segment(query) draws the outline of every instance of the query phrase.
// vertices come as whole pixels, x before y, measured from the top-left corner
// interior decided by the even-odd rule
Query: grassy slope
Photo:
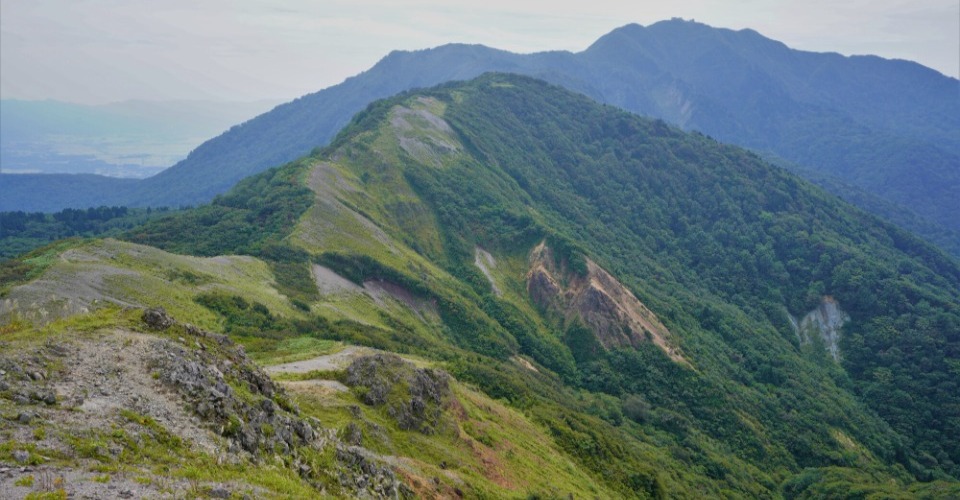
[[[77,308],[96,309],[95,300],[144,307],[162,306],[177,317],[184,317],[204,328],[222,328],[219,319],[207,309],[194,302],[193,298],[201,293],[219,290],[267,305],[271,310],[282,315],[294,315],[289,301],[277,291],[273,275],[266,264],[256,258],[239,256],[204,258],[171,254],[155,248],[113,240],[96,240],[88,242],[75,242],[73,247],[59,254],[40,277],[29,284],[8,291],[5,298],[23,305],[19,309],[26,319],[37,320],[31,312],[38,309],[54,310],[59,302],[70,302]]]
[[[686,418],[722,420],[720,408],[730,404],[742,409],[739,420],[705,426],[719,441],[742,440],[758,452],[736,451],[742,458],[782,464],[786,468],[834,463],[854,465],[840,434],[863,440],[885,461],[905,452],[903,441],[857,399],[869,379],[852,389],[846,374],[808,348],[799,349],[784,322],[784,308],[799,313],[814,305],[815,293],[838,293],[862,319],[851,333],[869,336],[865,321],[883,309],[860,294],[862,284],[846,282],[838,269],[806,260],[821,255],[809,249],[824,248],[840,262],[883,275],[896,263],[914,258],[916,273],[908,279],[945,313],[954,315],[956,268],[949,260],[896,230],[882,225],[736,149],[720,147],[707,138],[683,135],[658,123],[638,120],[608,108],[602,110],[558,90],[509,81],[471,85],[429,94],[442,105],[430,104],[442,114],[445,104],[466,153],[438,163],[398,152],[398,133],[389,126],[396,101],[371,107],[334,145],[337,159],[349,158],[356,178],[365,177],[365,191],[405,192],[407,182],[431,205],[443,228],[444,254],[434,258],[463,281],[477,283],[465,264],[467,242],[493,247],[506,261],[521,259],[531,232],[542,235],[552,230],[569,236],[617,273],[662,314],[693,354],[702,377],[682,378],[693,384],[704,383],[717,400],[694,409]],[[420,227],[421,216],[404,221],[373,203],[363,205],[362,192],[355,203],[387,232],[407,235],[406,226]],[[648,145],[633,148],[637,159],[625,170],[612,169],[623,153],[598,141],[605,135],[623,135],[647,138]],[[406,168],[402,179],[392,170],[379,177],[378,165],[392,161]],[[800,421],[787,425],[782,417],[791,405],[803,412]],[[628,384],[605,386],[615,394],[652,388]],[[595,119],[608,129],[594,130],[569,125],[572,115],[592,127]],[[767,246],[772,252],[770,263],[758,262],[749,256]],[[723,228],[724,219],[706,218],[710,211],[727,214],[734,227]],[[596,182],[598,169],[625,191]],[[780,273],[782,282],[772,288],[763,282],[766,275]],[[691,401],[667,396],[661,403],[684,406]],[[632,220],[608,215],[615,206],[633,216]],[[819,221],[794,236],[799,220]],[[926,332],[935,337],[949,336],[950,326]],[[405,101],[410,110],[424,106],[423,98]],[[738,223],[744,233],[729,242],[729,233]],[[729,202],[741,196],[742,207],[708,205]],[[867,233],[851,237],[851,227],[870,227]],[[590,370],[619,369],[607,360]],[[915,397],[931,398],[930,390],[918,387]],[[639,186],[629,177],[654,180]],[[632,375],[642,379],[653,373],[642,370]],[[828,433],[821,424],[826,421],[837,427]],[[523,301],[507,297],[523,311]],[[574,169],[579,161],[594,168]],[[636,204],[655,196],[654,203]],[[887,289],[901,285],[884,282]]]
[[[14,404],[5,390],[0,400],[0,415],[11,421],[0,428],[0,460],[14,464],[16,452],[29,452],[28,464],[37,467],[20,475],[16,483],[7,480],[4,487],[10,487],[10,493],[38,499],[67,498],[67,492],[81,490],[96,496],[111,494],[117,490],[129,489],[150,495],[190,498],[209,498],[211,489],[223,485],[240,495],[245,493],[263,498],[301,498],[317,494],[314,487],[299,477],[293,469],[276,462],[253,462],[247,459],[224,462],[222,453],[195,445],[190,439],[175,434],[158,421],[130,410],[95,412],[88,422],[82,417],[88,410],[73,408],[74,403],[60,399],[56,405]],[[161,333],[148,329],[140,320],[140,311],[107,306],[92,313],[74,316],[39,326],[18,322],[4,324],[0,329],[5,344],[1,359],[7,360],[20,356],[47,363],[41,369],[46,375],[41,384],[64,384],[63,378],[70,368],[51,352],[51,345],[71,354],[80,349],[76,344],[94,345],[106,352],[122,352],[144,337],[175,340],[183,331]],[[17,416],[25,412],[36,416],[27,423],[14,424]],[[89,394],[92,399],[109,393]],[[8,371],[7,377],[17,377],[16,372]],[[216,349],[212,343],[204,349]]]
[[[934,306],[950,314],[948,285],[957,275],[952,264],[917,243],[738,151],[609,109],[527,79],[492,75],[470,83],[377,103],[360,116],[322,155],[256,177],[212,206],[148,226],[133,238],[178,251],[210,255],[222,250],[256,254],[266,261],[244,260],[251,269],[216,283],[223,292],[266,304],[275,317],[262,338],[245,339],[265,360],[302,345],[321,352],[313,336],[420,354],[439,363],[462,380],[524,412],[542,441],[546,435],[574,466],[564,484],[584,484],[581,474],[621,495],[653,496],[665,489],[673,496],[806,494],[839,485],[904,493],[913,479],[897,461],[919,472],[940,473],[935,463],[916,464],[916,449],[861,403],[862,384],[810,347],[798,346],[784,323],[783,308],[800,314],[819,293],[836,293],[862,322],[870,311],[849,286],[828,274],[834,269],[828,261],[821,276],[802,273],[807,253],[787,257],[792,245],[843,255],[871,273],[894,261],[913,270],[908,282]],[[562,343],[565,333],[529,303],[524,282],[527,251],[544,237],[571,259],[584,252],[615,274],[664,320],[692,361],[694,369],[676,366],[655,348],[583,358]],[[204,260],[148,252],[153,261],[121,260],[120,266],[148,277],[153,292],[187,320],[230,329],[237,322],[195,304],[196,283],[179,284],[153,267],[160,265],[203,276]],[[359,291],[322,295],[299,292],[309,261],[320,262],[359,284],[382,278],[437,306],[436,317],[419,315],[392,298],[378,303]],[[491,250],[499,264],[493,273],[505,295],[495,298],[486,279],[472,264],[476,245]],[[441,439],[404,445],[409,456],[460,456]],[[773,291],[759,278],[770,270],[744,269],[766,245],[775,253],[768,264],[781,279]],[[511,481],[526,486],[540,485],[525,456],[500,458],[513,465]],[[722,192],[721,205],[707,208],[727,215],[726,241],[721,242],[724,220],[698,220],[711,192]],[[478,492],[492,487],[475,461],[465,468]],[[519,353],[535,361],[540,373],[531,372],[512,360]],[[811,224],[805,236],[778,223]],[[842,226],[871,228],[853,239]],[[119,297],[137,297],[128,287],[110,288]],[[306,303],[306,310],[277,295],[277,290]],[[302,203],[304,183],[313,190],[313,203]],[[266,224],[267,229],[252,240],[243,236]],[[290,327],[295,319],[312,322],[308,328]],[[612,182],[617,188],[589,181],[586,176]],[[287,263],[301,271],[280,276]],[[399,432],[391,441],[414,439]],[[468,402],[481,396],[460,392]]]

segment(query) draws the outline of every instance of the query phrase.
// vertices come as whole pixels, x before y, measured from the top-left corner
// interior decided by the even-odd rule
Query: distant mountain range
[[[673,19],[649,26],[629,25],[612,31],[581,53],[553,52],[520,55],[476,45],[453,44],[422,51],[391,53],[371,69],[330,88],[286,103],[205,143],[176,165],[148,179],[107,189],[73,178],[70,196],[54,191],[24,193],[27,185],[37,186],[37,179],[4,176],[2,209],[54,210],[68,206],[62,200],[72,200],[73,206],[120,204],[136,206],[186,205],[208,201],[246,176],[294,159],[330,141],[354,114],[375,99],[447,81],[468,79],[489,71],[524,73],[578,91],[599,101],[653,117],[758,151],[871,211],[893,219],[960,256],[960,132],[960,82],[916,63],[869,56],[853,56],[797,51],[750,30],[734,31]]]

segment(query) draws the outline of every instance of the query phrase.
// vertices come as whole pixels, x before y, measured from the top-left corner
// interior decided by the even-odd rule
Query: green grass
[[[71,252],[69,259],[57,259],[47,266],[47,274],[56,277],[52,282],[44,284],[39,291],[9,291],[10,297],[23,302],[37,302],[39,306],[54,310],[61,299],[53,298],[62,287],[80,289],[88,285],[84,276],[88,273],[104,275],[101,281],[105,288],[102,293],[113,300],[150,307],[163,306],[174,318],[185,319],[204,329],[221,330],[223,326],[219,317],[193,300],[200,293],[217,291],[243,296],[247,301],[264,303],[274,314],[290,318],[303,317],[305,313],[294,308],[289,299],[278,291],[272,269],[267,263],[255,258],[239,256],[207,258],[177,255],[149,247],[109,239],[87,243]],[[105,306],[109,302],[101,300],[94,308]]]
[[[95,482],[109,482],[112,475],[135,475],[138,481],[145,484],[154,482],[151,476],[186,480],[198,484],[232,482],[257,488],[269,498],[303,498],[316,496],[316,490],[287,466],[270,461],[263,463],[242,462],[226,464],[218,463],[216,456],[197,450],[169,431],[153,419],[124,409],[121,414],[128,424],[108,432],[93,431],[74,433],[68,436],[62,436],[69,444],[78,458],[92,460],[101,465],[95,468],[104,473],[93,477]],[[77,466],[76,460],[64,457],[51,463],[55,465]],[[105,450],[118,448],[122,451],[116,456],[109,454]],[[138,438],[132,437],[135,429]]]
[[[3,334],[2,341],[31,344],[38,344],[49,339],[67,339],[89,334],[105,328],[122,327],[131,327],[140,323],[141,312],[137,310],[125,310],[113,304],[106,305],[87,314],[81,314],[58,319],[39,327],[27,322],[12,322],[6,325],[4,329],[0,330]]]
[[[32,251],[15,260],[5,260],[0,263],[0,298],[4,298],[12,287],[21,284],[28,282],[36,278],[57,261],[60,254],[67,249],[84,246],[85,241],[77,239],[67,239],[52,243]]]
[[[337,352],[345,347],[340,343],[335,341],[306,336],[301,336],[277,341],[262,339],[240,339],[251,358],[259,364],[265,366],[289,363],[308,359]]]
[[[302,386],[290,390],[304,415],[314,416],[330,427],[342,430],[352,423],[359,424],[364,436],[362,445],[380,454],[404,458],[404,463],[413,470],[411,474],[426,486],[434,476],[441,480],[440,490],[451,492],[458,487],[469,495],[484,498],[526,498],[533,494],[549,497],[572,493],[577,498],[612,497],[617,496],[580,468],[553,445],[553,441],[542,428],[528,420],[523,414],[455,382],[456,406],[446,411],[450,427],[430,435],[398,429],[396,422],[385,410],[369,407],[360,402],[353,392],[327,394],[321,397]],[[360,407],[362,419],[354,418],[350,406]],[[338,373],[321,373],[320,378],[336,377]],[[453,418],[454,414],[464,414],[466,419]],[[383,436],[378,435],[376,428],[383,430]],[[476,438],[482,434],[488,438]],[[450,479],[449,474],[459,479]]]
[[[24,498],[24,500],[67,500],[69,497],[65,489],[61,488],[55,489],[57,490],[46,492],[29,492]]]

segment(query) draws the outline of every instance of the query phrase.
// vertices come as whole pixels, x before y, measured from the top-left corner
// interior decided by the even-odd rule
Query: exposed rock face
[[[805,344],[818,337],[822,340],[827,350],[835,361],[839,361],[840,356],[839,349],[839,342],[842,326],[850,320],[849,315],[842,310],[838,302],[832,296],[824,296],[819,306],[805,315],[799,322],[794,317],[790,317],[791,322],[801,342]]]
[[[550,249],[543,242],[530,253],[531,268],[527,276],[527,289],[534,303],[549,313],[562,317],[565,324],[580,319],[596,336],[602,346],[607,349],[630,346],[635,347],[644,342],[653,342],[675,361],[684,361],[678,349],[670,343],[670,333],[654,314],[615,278],[591,260],[587,259],[587,275],[580,275],[558,267]]]
[[[535,264],[527,276],[527,286],[528,292],[535,304],[547,310],[561,306],[563,290],[545,266]]]
[[[319,474],[330,473],[313,469],[311,465],[300,458],[299,448],[334,446],[336,463],[335,475],[345,496],[356,498],[413,498],[412,494],[389,465],[372,452],[339,439],[328,429],[323,429],[317,419],[304,419],[281,387],[247,358],[241,346],[234,347],[228,337],[202,331],[190,325],[182,325],[188,334],[214,339],[216,344],[198,350],[190,349],[168,340],[157,341],[157,355],[149,361],[160,373],[160,381],[175,388],[191,406],[197,415],[219,427],[219,432],[230,440],[232,452],[245,451],[257,459],[274,455],[291,456],[293,466],[305,480],[313,482]],[[396,417],[402,428],[422,430],[435,427],[438,419],[430,412],[450,394],[446,373],[419,369],[395,356],[388,356],[397,360],[376,359],[366,365],[401,366],[401,371],[392,370],[386,378],[394,383],[406,382],[411,399],[397,406]],[[365,377],[359,374],[372,372],[383,377],[383,372],[374,368],[353,370],[356,379],[384,381],[375,376]],[[248,394],[242,396],[230,385],[243,384]],[[385,397],[388,392],[372,390],[367,394],[381,394]],[[398,373],[408,373],[407,377],[393,377]]]
[[[344,470],[339,477],[341,486],[347,491],[358,493],[358,497],[393,499],[409,499],[416,498],[412,490],[400,481],[390,466],[382,463],[377,456],[368,450],[357,446],[338,446],[335,452],[335,457],[338,463]]]

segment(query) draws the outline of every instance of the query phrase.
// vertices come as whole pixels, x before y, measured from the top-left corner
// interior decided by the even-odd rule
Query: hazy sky
[[[581,51],[602,34],[630,22],[649,24],[675,16],[733,29],[752,28],[797,49],[912,59],[956,78],[960,67],[960,0],[767,0],[613,0],[565,1],[485,0],[481,1],[425,0],[403,1],[365,0],[0,0],[0,97],[98,103],[130,99],[195,99],[254,100],[266,98],[291,98],[330,86],[373,65],[391,50],[426,48],[450,42],[478,43],[518,52],[558,49]]]

